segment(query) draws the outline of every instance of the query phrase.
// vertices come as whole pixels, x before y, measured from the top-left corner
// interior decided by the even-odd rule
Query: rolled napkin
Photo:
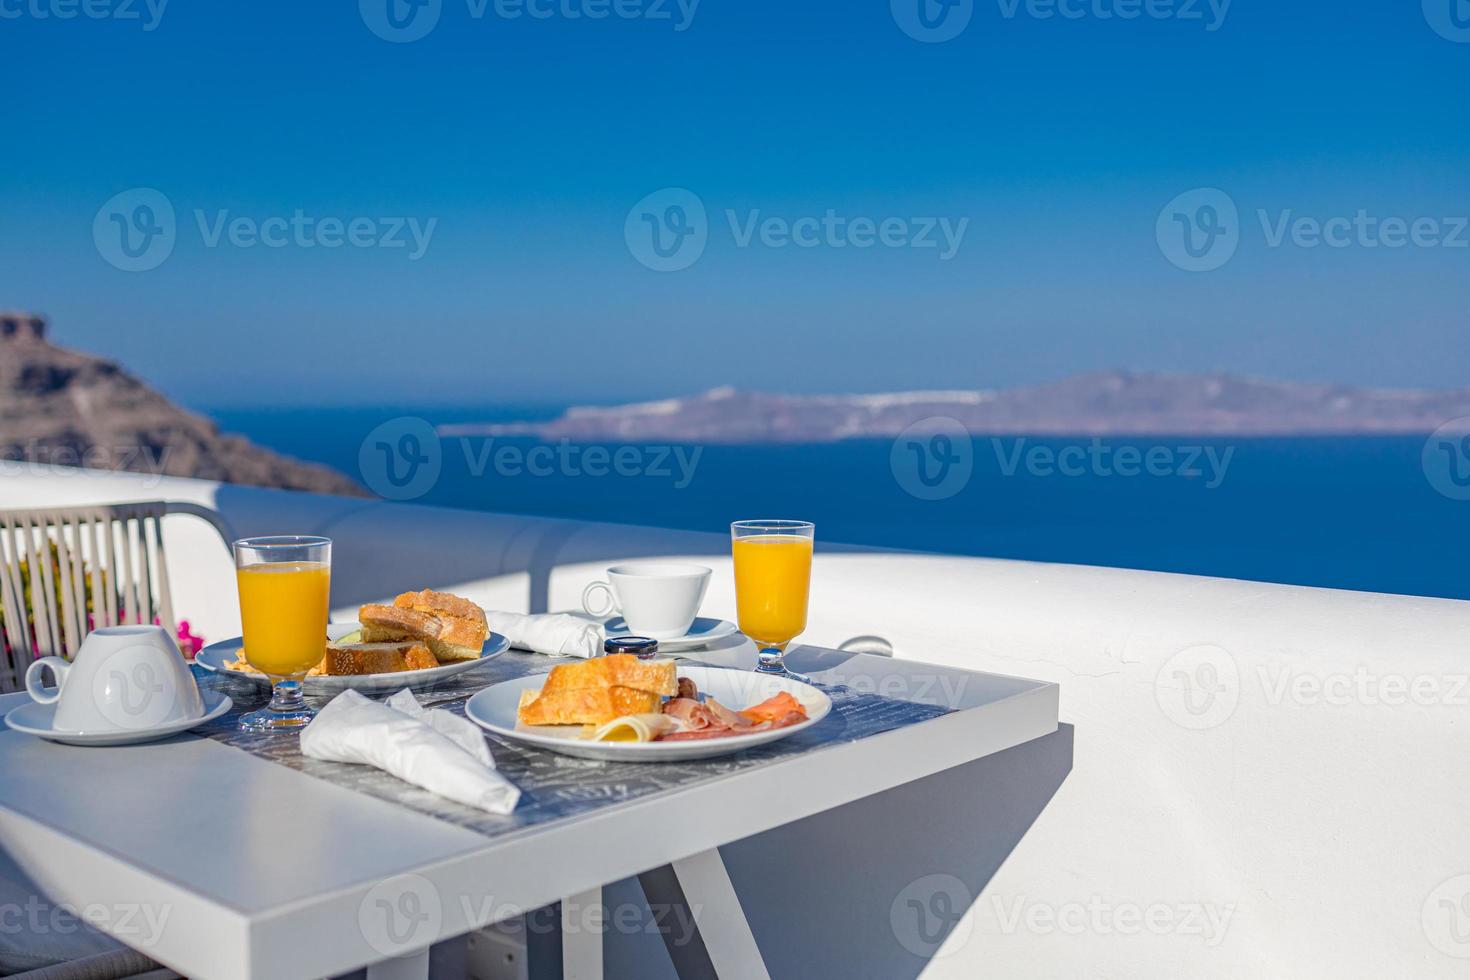
[[[485,612],[490,629],[507,637],[513,647],[543,654],[588,658],[600,656],[603,652],[604,634],[602,625],[568,614],[552,614],[530,615],[506,612]]]
[[[425,710],[407,688],[383,702],[376,702],[351,689],[344,691],[323,707],[299,735],[302,753],[315,759],[375,766],[404,781],[454,801],[500,815],[509,815],[516,807],[521,791],[495,771],[494,761],[482,734],[473,723],[444,710]]]

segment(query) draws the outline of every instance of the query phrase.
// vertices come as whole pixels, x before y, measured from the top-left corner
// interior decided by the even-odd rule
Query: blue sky
[[[1377,385],[1470,386],[1470,233],[1456,226],[1470,211],[1469,38],[1427,3],[1234,0],[1223,17],[1204,0],[1157,0],[1134,20],[1116,16],[1131,0],[1065,0],[1074,17],[1048,16],[1045,1],[978,0],[957,37],[927,44],[901,29],[918,0],[701,0],[689,18],[674,0],[617,0],[626,16],[569,18],[600,0],[532,0],[551,17],[507,16],[474,0],[443,0],[432,30],[416,41],[390,44],[367,26],[388,1],[169,3],[158,17],[140,0],[88,0],[115,17],[59,19],[71,0],[0,0],[7,162],[0,170],[0,304],[49,313],[58,341],[113,357],[193,406],[624,400],[732,384],[763,389],[830,392],[1025,384],[1092,369],[1216,370]],[[1157,229],[1166,203],[1196,188],[1219,188],[1238,210],[1236,250],[1217,269],[1190,273],[1169,260]],[[636,204],[652,193],[651,223],[668,218],[666,188],[688,189],[705,211],[703,252],[681,270],[658,272],[638,261]],[[172,252],[145,272],[116,268],[96,235],[134,217],[138,187],[159,191],[175,213]],[[1371,221],[1423,221],[1421,243],[1392,248],[1354,231],[1341,248],[1315,244],[1297,219],[1350,219],[1361,211]],[[810,247],[786,243],[790,225],[830,214],[847,229]],[[964,230],[953,252],[911,245],[938,218]],[[272,248],[251,238],[299,214],[317,229]],[[329,248],[320,219],[359,220],[362,243]],[[854,219],[890,223],[893,243],[863,246]],[[432,230],[416,249],[407,219]],[[1194,198],[1179,213],[1203,221]],[[245,219],[232,245],[227,222]]]

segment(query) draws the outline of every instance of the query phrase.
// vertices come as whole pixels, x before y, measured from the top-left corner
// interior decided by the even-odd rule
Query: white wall
[[[887,636],[901,657],[1056,681],[1062,686],[1061,719],[1076,728],[1073,770],[932,963],[914,962],[925,977],[1470,977],[1470,655],[1470,603],[1313,589],[1112,569],[899,554],[829,553],[817,557],[808,641],[829,646],[863,632]],[[568,608],[610,561],[632,554],[686,555],[716,568],[705,613],[732,616],[733,586],[724,536],[506,517],[245,490],[176,479],[152,488],[116,474],[10,482],[0,488],[0,507],[165,497],[218,505],[243,533],[328,533],[337,540],[335,600],[345,607],[407,587],[452,586],[486,604],[507,608]],[[181,517],[169,531],[177,607],[215,637],[238,629],[228,562],[221,546]]]

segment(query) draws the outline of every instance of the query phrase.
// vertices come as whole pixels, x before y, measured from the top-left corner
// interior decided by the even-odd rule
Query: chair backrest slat
[[[102,542],[103,517],[94,512],[89,512],[85,518],[91,544],[91,584],[93,600],[93,620],[94,628],[116,625],[108,610],[113,604],[107,601],[106,584],[105,553]]]
[[[66,525],[63,520],[54,518],[46,523],[47,530],[42,533],[43,540],[49,537],[55,548],[55,592],[59,598],[59,620],[58,639],[61,645],[61,655],[71,658],[81,641],[77,621],[76,601],[73,586],[71,550],[67,543]],[[50,546],[45,550],[50,553]]]
[[[234,534],[220,514],[201,506],[187,503],[149,502],[37,511],[0,511],[0,612],[4,615],[3,638],[10,653],[0,656],[0,691],[19,690],[24,672],[36,655],[73,656],[91,629],[125,623],[151,623],[156,619],[173,633],[177,629],[164,543],[163,517],[170,514],[187,514],[201,518],[212,526],[228,546]],[[29,611],[25,590],[30,587]]]
[[[14,541],[9,522],[0,525],[0,612],[4,619],[4,639],[9,653],[0,664],[0,691],[8,692],[19,689],[19,680],[31,657],[32,643],[19,576],[19,559],[14,557]]]
[[[30,557],[29,567],[32,605],[37,618],[37,639],[41,656],[62,655],[61,637],[50,549],[50,539],[43,517],[37,515],[26,522],[25,536]]]

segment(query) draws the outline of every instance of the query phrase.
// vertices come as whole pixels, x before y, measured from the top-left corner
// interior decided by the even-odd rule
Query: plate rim
[[[212,708],[206,707],[206,711],[199,718],[188,720],[187,726],[182,728],[174,727],[185,723],[183,719],[146,729],[100,731],[44,729],[22,722],[23,727],[18,727],[9,720],[14,715],[32,708],[40,709],[51,708],[54,718],[55,702],[44,704],[32,700],[13,708],[2,717],[8,729],[19,733],[47,739],[65,738],[91,739],[136,736],[175,734],[204,724],[228,713],[234,706],[233,700],[227,693],[200,688],[201,699],[219,698],[219,702]]]
[[[488,686],[465,701],[465,717],[492,734],[555,751],[557,747],[569,744],[589,747],[598,746],[605,751],[635,755],[644,754],[654,757],[673,754],[690,746],[688,742],[642,743],[594,742],[519,731],[490,723],[471,713],[471,703],[493,689],[512,684],[522,685],[547,675],[549,671],[504,680]],[[787,682],[810,688],[822,697],[821,712],[796,725],[709,741],[719,743],[718,748],[728,748],[731,753],[784,738],[810,728],[827,717],[833,709],[832,697],[816,685],[785,678]],[[703,664],[682,666],[681,670],[725,671],[746,674],[754,671]]]
[[[509,638],[491,630],[479,657],[412,671],[389,672],[349,675],[319,675],[312,681],[318,681],[323,677],[351,678],[358,682],[373,682],[390,683],[391,681],[426,677],[429,672],[453,668],[461,671],[505,653],[510,647]],[[262,684],[269,684],[269,679],[264,676],[213,665],[199,659],[203,654],[213,651],[220,652],[228,645],[243,649],[243,636],[236,636],[209,644],[196,653],[193,661],[203,669],[219,675],[243,679]],[[354,625],[350,623],[332,623],[328,628]],[[348,628],[343,635],[354,631]],[[355,628],[360,629],[362,624],[357,623]]]

